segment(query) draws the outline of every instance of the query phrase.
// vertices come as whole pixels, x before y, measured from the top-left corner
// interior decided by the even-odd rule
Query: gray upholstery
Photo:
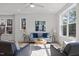
[[[71,46],[68,48],[70,48],[69,53],[68,55],[73,56],[79,56],[79,51],[78,53],[79,49],[79,43],[72,43],[67,45]]]
[[[16,50],[17,50],[15,44],[11,42],[1,41],[0,42],[0,55],[14,55]]]
[[[79,49],[79,43],[75,42],[77,43],[71,43],[67,44],[63,51],[61,52],[59,51],[61,50],[59,50],[52,46],[54,45],[51,45],[50,48],[52,57],[53,56],[79,56],[79,51],[78,53]]]
[[[58,49],[57,49],[52,45],[50,46],[51,56],[62,56],[62,55]]]
[[[28,50],[30,50],[29,45],[28,45],[23,48],[19,50],[17,50],[15,43],[10,42],[0,41],[0,56],[27,56],[31,54],[32,53]]]

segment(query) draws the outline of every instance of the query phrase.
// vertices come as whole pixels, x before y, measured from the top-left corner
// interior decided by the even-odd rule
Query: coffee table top
[[[39,39],[35,40],[35,44],[46,44],[47,42],[47,41],[43,39],[39,40],[37,40]]]

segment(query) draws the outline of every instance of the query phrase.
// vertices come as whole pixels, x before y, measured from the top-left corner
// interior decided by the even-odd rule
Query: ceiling
[[[67,3],[34,3],[45,7],[35,6],[34,8],[29,7],[28,5],[29,5],[29,3],[0,3],[0,16],[1,14],[17,14],[17,13],[22,13],[23,14],[24,13],[25,14],[25,13],[35,14],[35,13],[42,13],[43,15],[45,12],[46,14],[54,13],[54,14],[57,13],[61,8],[64,7]],[[27,7],[28,6],[28,7]]]

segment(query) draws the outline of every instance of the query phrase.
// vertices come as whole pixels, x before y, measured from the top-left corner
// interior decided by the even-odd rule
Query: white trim
[[[59,22],[59,36],[66,38],[72,39],[70,38],[76,39],[76,37],[73,37],[69,36],[69,29],[68,31],[69,27],[68,29],[69,26],[68,25],[70,24],[68,19],[67,30],[67,35],[66,36],[62,35],[62,30],[61,32],[62,28],[61,29],[62,21],[62,16],[70,10],[76,6],[76,4],[74,4],[72,5],[61,13],[59,16],[60,17]],[[71,24],[72,24],[72,23],[71,22]]]
[[[61,16],[71,9],[77,5],[78,4],[74,4],[72,5],[68,8],[65,10],[60,14]]]

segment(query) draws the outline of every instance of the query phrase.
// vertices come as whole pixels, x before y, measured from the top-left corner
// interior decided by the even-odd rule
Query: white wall
[[[78,42],[79,40],[79,2],[76,7],[76,15],[77,19],[76,20],[76,34]]]
[[[35,21],[38,20],[46,21],[46,32],[49,32],[47,33],[51,32],[51,34],[53,30],[56,31],[56,24],[55,26],[56,22],[56,18],[55,20],[56,16],[55,15],[49,14],[16,14],[15,17],[15,40],[23,40],[22,32],[21,27],[21,18],[26,18],[26,25],[27,33],[29,34],[33,32],[35,32]]]

